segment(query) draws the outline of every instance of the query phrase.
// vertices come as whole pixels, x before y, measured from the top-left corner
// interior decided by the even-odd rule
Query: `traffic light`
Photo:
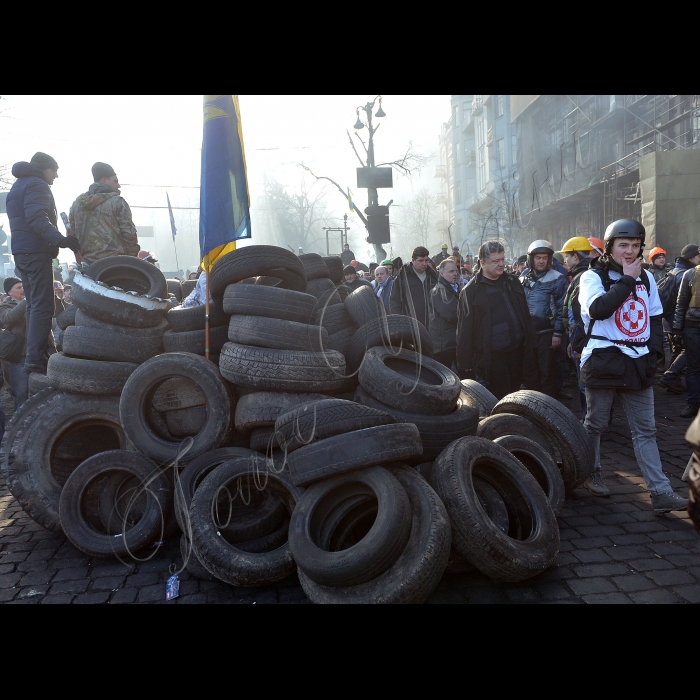
[[[366,239],[368,243],[373,244],[390,243],[389,206],[369,206],[364,210],[367,215],[367,225],[368,235]]]

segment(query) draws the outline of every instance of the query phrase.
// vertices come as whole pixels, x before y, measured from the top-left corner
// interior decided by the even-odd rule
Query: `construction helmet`
[[[656,256],[661,255],[667,255],[666,251],[660,247],[654,247],[649,253],[649,261],[653,261]]]
[[[446,250],[448,247],[449,246],[445,243],[443,243],[441,247],[442,249]]]
[[[620,219],[610,224],[607,228],[604,235],[605,249],[605,253],[610,253],[613,243],[616,238],[641,238],[641,244],[640,252],[644,250],[645,233],[645,229],[640,222],[630,219]]]
[[[531,243],[527,251],[527,265],[530,270],[534,270],[534,254],[548,254],[548,260],[547,269],[551,268],[554,251],[553,245],[549,241],[542,239],[538,239]]]
[[[588,239],[583,236],[576,236],[567,240],[562,248],[559,252],[564,253],[584,252],[587,253],[593,249]]]

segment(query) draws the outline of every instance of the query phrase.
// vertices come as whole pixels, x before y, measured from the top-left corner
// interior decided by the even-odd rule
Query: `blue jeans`
[[[21,404],[28,399],[28,376],[24,369],[25,358],[23,356],[17,363],[7,362],[9,372],[10,390],[13,397],[14,409],[16,412]]]
[[[688,404],[695,406],[700,406],[700,328],[686,328],[683,333],[684,342],[687,360],[686,377],[686,400]]]

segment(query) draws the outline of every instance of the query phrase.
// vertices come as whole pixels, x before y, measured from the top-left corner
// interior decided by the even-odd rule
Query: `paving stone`
[[[155,558],[145,562],[139,563],[137,573],[142,574],[167,571],[173,562],[170,558],[164,559],[155,559]]]
[[[30,554],[30,552],[25,551],[21,552],[11,552],[7,554],[0,552],[0,564],[17,563],[22,562],[26,560]]]
[[[135,601],[138,594],[138,589],[135,588],[131,589],[127,588],[118,591],[114,593],[109,603],[116,604],[123,604],[132,603]]]
[[[106,576],[92,580],[91,592],[106,591],[111,591],[122,588],[126,579],[126,576]]]
[[[656,532],[648,533],[651,539],[658,542],[678,542],[692,540],[692,541],[697,540],[698,535],[694,530],[682,531],[670,531],[666,530],[661,532]]]
[[[567,590],[564,586],[559,583],[553,582],[543,582],[534,584],[533,587],[537,592],[542,600],[551,600],[568,598],[572,596],[571,592]]]
[[[502,592],[494,588],[475,588],[463,592],[466,603],[473,604],[495,604],[508,602]]]
[[[658,522],[651,521],[649,522],[638,522],[625,524],[621,526],[629,533],[647,533],[663,531],[668,531],[666,524]]]
[[[656,604],[679,603],[683,602],[683,599],[671,592],[663,589],[656,588],[646,591],[638,592],[629,594],[629,596],[635,603],[646,604]]]
[[[582,537],[582,538],[571,540],[572,544],[578,549],[593,549],[607,547],[613,544],[611,540],[607,537]]]
[[[285,589],[280,591],[279,596],[279,602],[282,603],[288,602],[296,600],[306,600],[307,597],[303,590],[299,587],[300,588]],[[462,602],[464,602],[464,596],[462,595]]]
[[[679,544],[672,542],[664,542],[662,543],[653,543],[649,545],[650,549],[657,554],[662,556],[667,555],[688,555],[688,549]],[[700,559],[696,558],[695,563],[700,563]]]
[[[73,594],[62,594],[58,595],[51,595],[44,597],[40,604],[70,604],[73,598]]]
[[[617,547],[606,547],[604,551],[611,556],[612,559],[620,561],[645,558],[651,556],[651,551],[645,547],[639,546],[619,546]]]
[[[672,569],[668,570],[649,571],[645,574],[658,585],[661,586],[672,586],[697,583],[696,582],[695,578],[690,574],[684,571],[676,569]]]
[[[582,597],[583,601],[589,604],[632,604],[632,602],[625,594],[618,592],[610,592],[610,593],[586,595]]]
[[[686,600],[691,603],[695,604],[700,603],[700,585],[696,584],[695,585],[681,586],[674,586],[672,590]]]
[[[611,525],[634,522],[634,518],[626,513],[611,513],[607,514],[603,514],[596,516],[596,520],[600,523],[604,525]]]
[[[183,597],[177,599],[178,604],[206,604],[207,601],[205,593],[197,593],[199,594],[189,595],[183,598]]]
[[[12,588],[18,583],[22,576],[22,572],[15,572],[2,575],[0,575],[0,589]]]
[[[166,590],[164,585],[160,584],[156,585],[152,585],[146,586],[140,589],[138,595],[138,602],[151,602],[165,599]]]
[[[71,580],[52,583],[50,594],[58,593],[75,593],[77,594],[85,592],[89,584],[89,579],[84,579],[80,580]]]
[[[660,558],[650,558],[646,559],[636,559],[628,562],[631,568],[635,570],[644,572],[649,571],[667,569],[671,569],[675,567],[669,562]]]
[[[85,579],[87,576],[87,566],[81,567],[59,569],[56,573],[54,580],[55,582],[73,580]]]
[[[54,571],[45,569],[40,571],[27,573],[22,578],[19,583],[19,585],[25,586],[49,584],[54,575]]]
[[[576,550],[573,554],[581,563],[598,563],[611,561],[611,556],[602,550],[597,550]]]
[[[504,593],[511,603],[540,603],[540,598],[535,588],[531,587],[509,587],[504,590]]]
[[[619,526],[613,525],[596,525],[594,526],[584,526],[576,528],[581,535],[592,538],[597,537],[605,537],[613,535],[619,535],[624,534],[625,531]]]
[[[576,515],[577,516],[565,518],[565,521],[568,526],[574,528],[581,526],[590,525],[597,525],[598,521],[594,518],[590,516],[586,516]]]
[[[90,575],[92,579],[108,576],[123,576],[128,574],[136,568],[134,564],[125,565],[120,562],[114,562],[116,563],[100,564],[92,567],[90,571]]]
[[[26,561],[11,566],[16,567],[16,570],[26,573],[37,571],[42,571],[48,568],[48,561]]]
[[[617,576],[612,578],[613,581],[621,591],[628,592],[632,592],[651,589],[655,587],[655,584],[649,579],[643,575],[635,573],[622,576]]]
[[[11,587],[4,589],[0,589],[0,603],[6,602],[12,600],[16,596],[20,589]]]
[[[5,574],[11,573],[15,570],[16,566],[14,563],[7,563],[9,564],[4,564],[0,565],[0,575]]]
[[[613,592],[617,590],[615,585],[611,582],[603,578],[586,578],[584,579],[570,579],[566,581],[567,585],[571,588],[576,595],[584,596],[589,594]]]
[[[29,586],[21,588],[15,599],[29,598],[37,596],[45,596],[49,588],[48,583],[44,585]]]
[[[93,592],[76,596],[72,604],[104,604],[108,602],[110,594],[110,592]]]
[[[592,564],[579,566],[574,568],[574,572],[580,577],[605,576],[621,575],[629,572],[629,568],[625,563],[611,562],[613,563]]]
[[[146,586],[150,586],[159,582],[159,574],[155,572],[139,574],[133,574],[128,577],[128,585],[137,587]]]

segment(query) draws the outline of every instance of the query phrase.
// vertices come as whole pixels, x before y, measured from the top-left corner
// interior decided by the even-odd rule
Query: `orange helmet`
[[[601,239],[594,237],[590,237],[588,240],[592,247],[601,255],[603,255],[605,247],[604,243]]]
[[[655,257],[659,255],[663,255],[665,256],[667,254],[665,250],[660,247],[654,247],[649,253],[649,261],[653,261]]]

